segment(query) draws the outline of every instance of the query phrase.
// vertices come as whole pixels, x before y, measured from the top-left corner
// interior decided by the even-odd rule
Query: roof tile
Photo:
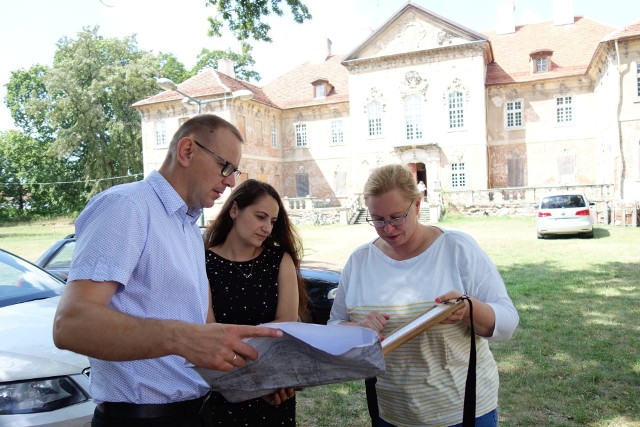
[[[196,75],[177,85],[179,90],[187,94],[196,99],[218,97],[228,96],[233,92],[244,89],[251,91],[254,96],[253,100],[271,106],[275,106],[265,94],[261,88],[244,81],[233,78],[213,69],[205,69]],[[162,102],[168,102],[182,99],[183,95],[175,91],[167,90],[137,102],[133,105],[134,107]]]
[[[532,81],[585,74],[599,42],[612,31],[612,27],[581,17],[576,17],[573,24],[557,26],[551,21],[521,26],[517,26],[514,33],[497,35],[494,31],[485,33],[491,43],[495,59],[493,63],[488,65],[486,81],[487,85]],[[550,59],[552,66],[549,72],[535,74],[531,72],[529,54],[540,49],[551,49],[553,53]]]
[[[342,55],[331,55],[323,63],[307,62],[297,67],[272,81],[263,87],[264,92],[279,108],[293,108],[327,104],[339,102],[347,102],[349,98],[348,85],[348,70],[340,62],[346,57]],[[329,95],[321,99],[315,98],[312,83],[319,79],[325,79],[335,88]]]

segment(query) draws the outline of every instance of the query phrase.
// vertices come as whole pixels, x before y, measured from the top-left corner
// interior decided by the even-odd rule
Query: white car
[[[567,194],[553,194],[546,196],[542,199],[537,207],[537,236],[539,239],[552,235],[561,235],[574,234],[592,238],[593,236],[593,222],[591,212],[591,207],[596,203],[588,201],[584,194],[576,193],[569,193]]]
[[[23,259],[0,249],[0,426],[90,426],[95,406],[89,394],[89,362],[88,357],[54,347],[52,335],[53,319],[64,283],[38,267]]]

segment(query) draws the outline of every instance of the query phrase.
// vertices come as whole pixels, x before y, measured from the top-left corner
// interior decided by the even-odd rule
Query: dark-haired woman
[[[206,268],[212,292],[212,301],[215,321],[221,323],[255,325],[271,322],[296,321],[305,317],[307,296],[299,271],[302,248],[301,241],[290,221],[279,195],[271,185],[250,178],[235,188],[224,204],[216,220],[210,225],[205,234]],[[222,426],[295,426],[295,389],[282,389],[271,395],[237,403],[229,402],[215,392],[212,398],[215,424]]]

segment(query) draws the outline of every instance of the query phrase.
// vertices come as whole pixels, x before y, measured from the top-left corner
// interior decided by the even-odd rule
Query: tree
[[[197,58],[197,62],[192,71],[192,76],[201,70],[208,67],[218,69],[218,61],[223,58],[234,61],[234,70],[236,77],[246,81],[259,81],[262,77],[255,71],[250,69],[251,66],[255,65],[255,61],[250,54],[251,50],[250,46],[243,46],[241,54],[234,53],[230,50],[226,51],[217,50],[211,51],[205,48],[203,48]]]
[[[269,36],[270,26],[262,21],[263,17],[267,17],[272,13],[282,17],[283,13],[279,6],[281,0],[208,0],[208,3],[216,8],[219,16],[207,18],[210,24],[209,35],[221,37],[221,32],[225,22],[237,40],[244,45],[249,45],[249,40],[272,42]],[[312,18],[306,5],[297,0],[286,0],[286,4],[289,6],[295,22],[301,23]]]
[[[195,74],[193,71],[188,71],[184,65],[177,58],[173,53],[159,53],[158,58],[159,76],[170,79],[175,82],[181,82],[189,78]]]
[[[49,95],[44,80],[49,67],[41,65],[34,65],[28,70],[20,70],[12,72],[10,80],[7,86],[7,95],[5,99],[5,104],[8,108],[14,120],[16,126],[20,128],[27,134],[41,140],[51,140],[53,137],[53,129],[47,118],[47,112],[49,100]]]
[[[84,191],[85,187],[83,183],[78,181],[78,175],[76,165],[49,152],[50,145],[30,137],[18,131],[12,130],[0,134],[0,219],[25,219],[46,216],[73,215],[80,211],[85,203]]]
[[[141,124],[139,114],[131,105],[135,102],[157,92],[154,78],[159,72],[157,58],[139,49],[134,35],[121,40],[104,38],[98,35],[98,27],[81,31],[76,40],[65,38],[58,43],[53,66],[45,76],[45,83],[50,96],[49,120],[56,128],[55,147],[62,156],[76,159],[85,180],[92,180],[91,195],[115,184],[112,178],[135,175],[142,172]]]

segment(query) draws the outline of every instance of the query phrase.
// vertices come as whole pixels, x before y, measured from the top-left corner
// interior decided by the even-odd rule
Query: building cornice
[[[406,66],[420,65],[476,56],[482,55],[486,61],[486,53],[488,42],[484,41],[478,41],[462,45],[448,46],[425,50],[375,57],[361,58],[343,61],[342,64],[352,73],[356,74]]]

